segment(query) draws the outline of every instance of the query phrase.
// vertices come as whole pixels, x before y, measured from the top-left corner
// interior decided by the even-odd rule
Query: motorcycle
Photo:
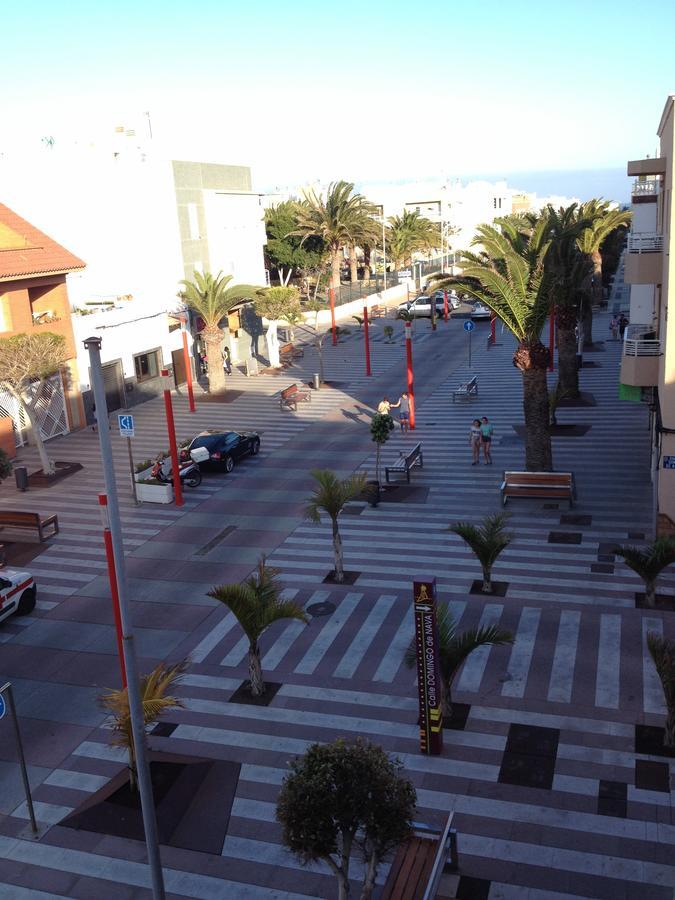
[[[179,475],[181,483],[184,483],[193,488],[198,486],[202,480],[202,476],[199,467],[193,460],[183,463],[179,463]],[[173,478],[171,469],[165,473],[163,466],[164,460],[159,457],[151,469],[151,477],[162,483],[167,484],[172,483]]]

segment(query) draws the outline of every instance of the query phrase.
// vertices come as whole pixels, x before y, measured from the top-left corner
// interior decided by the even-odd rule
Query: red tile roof
[[[85,263],[0,202],[0,281],[4,281],[36,275],[63,273],[84,268]]]

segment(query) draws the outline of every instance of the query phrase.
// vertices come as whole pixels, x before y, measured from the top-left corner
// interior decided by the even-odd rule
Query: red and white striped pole
[[[365,370],[366,376],[371,376],[371,365],[369,339],[369,328],[368,309],[367,305],[364,305],[363,310],[364,343],[365,349]]]
[[[170,454],[172,465],[172,472],[175,500],[175,505],[179,507],[183,505],[182,486],[180,479],[180,469],[176,441],[175,426],[172,407],[171,392],[169,386],[169,373],[167,369],[163,369],[161,372],[164,388],[164,396]]]
[[[108,510],[108,501],[107,494],[98,494],[98,501],[101,508],[101,516],[103,528],[103,534],[109,580],[110,584],[118,652],[122,678],[122,685],[125,690],[127,686],[126,668],[124,659],[123,638],[118,587],[112,538],[109,525]]]
[[[415,412],[414,389],[413,367],[412,354],[412,340],[411,321],[406,321],[405,326],[406,349],[407,371],[407,383],[410,407],[410,429],[415,430]]]

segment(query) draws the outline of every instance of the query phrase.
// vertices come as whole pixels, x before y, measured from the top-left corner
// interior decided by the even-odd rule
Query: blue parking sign
[[[134,419],[132,415],[128,414],[118,414],[118,421],[120,436],[129,438],[134,437]]]

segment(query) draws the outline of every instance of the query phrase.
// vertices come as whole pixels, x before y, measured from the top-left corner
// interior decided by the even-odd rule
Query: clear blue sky
[[[423,178],[476,172],[609,167],[654,151],[659,117],[668,93],[675,92],[675,55],[671,52],[675,23],[675,3],[664,0],[567,0],[563,3],[519,1],[384,3],[252,2],[92,2],[39,0],[3,8],[3,88],[0,103],[3,127],[13,121],[12,140],[36,141],[46,133],[63,142],[76,133],[92,137],[133,121],[150,109],[156,137],[174,154],[252,165],[261,187],[319,178],[345,177],[356,180]]]

